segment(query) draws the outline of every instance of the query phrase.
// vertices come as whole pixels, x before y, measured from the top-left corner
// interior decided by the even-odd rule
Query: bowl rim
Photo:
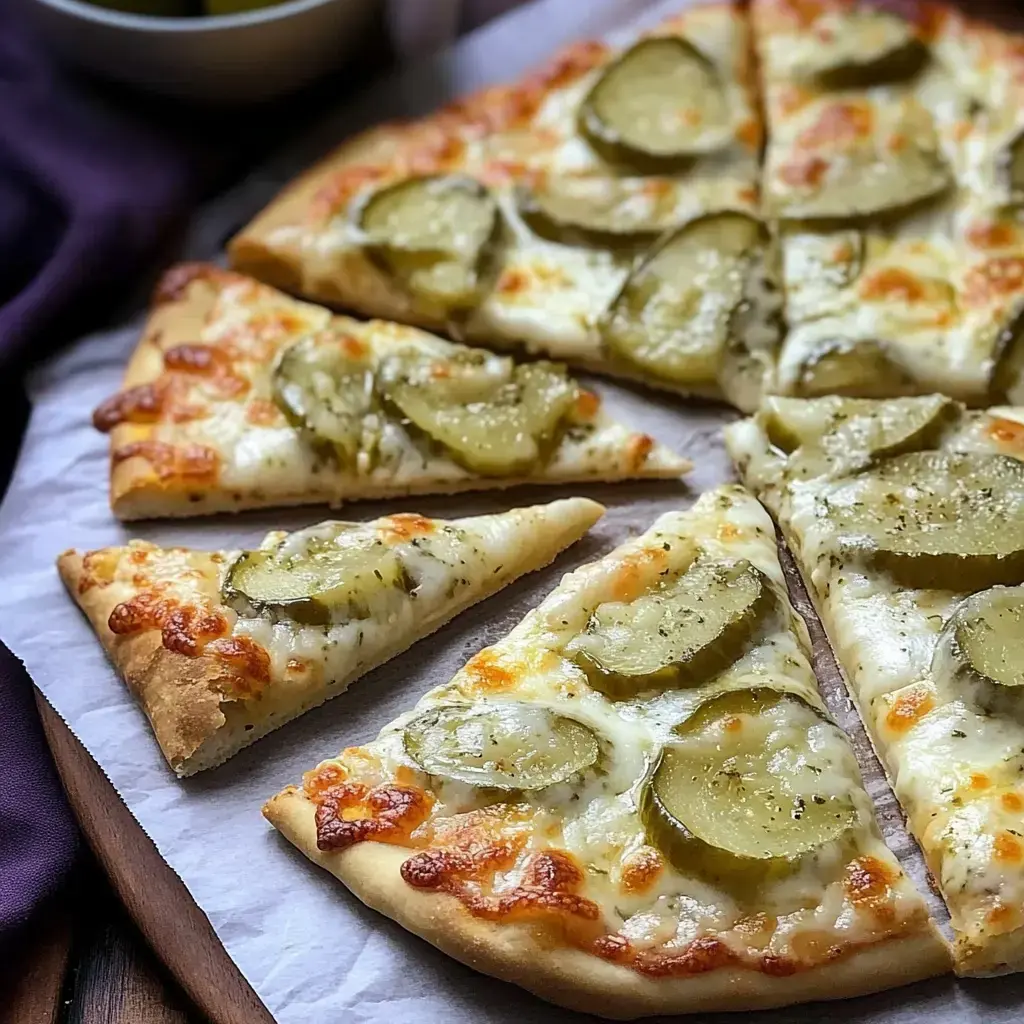
[[[228,14],[186,17],[171,17],[132,13],[104,7],[84,0],[33,0],[35,2],[66,14],[107,26],[163,33],[194,33],[274,22],[310,9],[347,0],[288,0],[257,9]]]

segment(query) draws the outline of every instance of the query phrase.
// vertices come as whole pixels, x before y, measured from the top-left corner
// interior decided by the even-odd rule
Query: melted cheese
[[[674,729],[709,694],[727,686],[783,686],[822,707],[808,656],[809,642],[801,620],[787,603],[771,522],[757,503],[738,487],[724,487],[704,495],[689,512],[663,515],[647,533],[570,575],[503,640],[475,657],[449,682],[426,694],[416,707],[385,728],[377,740],[358,751],[359,759],[370,758],[385,779],[409,772],[436,797],[432,820],[440,823],[481,806],[482,791],[441,777],[427,777],[405,751],[402,735],[409,721],[429,708],[454,702],[527,701],[587,724],[600,739],[603,751],[597,767],[574,781],[516,795],[514,821],[532,820],[531,836],[511,868],[496,873],[493,891],[507,891],[518,882],[527,859],[540,848],[565,848],[583,866],[585,882],[578,892],[598,904],[605,929],[627,939],[634,951],[680,952],[699,937],[714,936],[740,956],[780,955],[805,965],[816,962],[833,946],[862,941],[921,918],[921,904],[878,835],[869,798],[862,789],[855,760],[841,732],[824,721],[810,730],[816,761],[825,767],[818,791],[852,796],[858,813],[853,834],[804,856],[794,870],[763,888],[757,908],[776,924],[756,927],[728,890],[670,865],[651,847],[638,811],[639,793],[653,760]],[[562,654],[599,604],[641,594],[669,573],[683,572],[699,553],[712,558],[747,559],[766,575],[778,592],[780,610],[757,641],[724,674],[697,687],[643,694],[615,703],[588,685],[585,674]],[[851,852],[875,858],[892,877],[887,926],[857,905],[847,878]],[[789,728],[785,705],[774,714],[772,730]],[[339,761],[358,774],[361,765],[346,752]]]
[[[911,590],[843,558],[828,523],[820,516],[820,499],[838,485],[827,478],[797,479],[789,474],[786,456],[772,447],[757,420],[749,420],[727,428],[727,446],[745,478],[778,517],[810,587],[852,691],[934,874],[939,880],[955,926],[969,942],[982,941],[1000,930],[988,916],[994,907],[1019,907],[1024,889],[1024,844],[1017,858],[1012,840],[999,838],[1008,828],[1024,832],[1024,802],[1013,791],[1024,776],[1024,714],[1012,701],[996,709],[985,704],[980,688],[932,675],[932,658],[940,632],[964,595],[953,590]],[[1024,423],[1023,410],[1004,408],[985,413],[962,413],[940,442],[943,450],[995,452],[1023,457],[1015,431],[999,425]]]

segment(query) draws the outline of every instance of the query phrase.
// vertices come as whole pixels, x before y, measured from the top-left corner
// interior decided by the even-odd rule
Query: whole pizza
[[[143,541],[60,557],[59,571],[147,716],[165,758],[179,775],[207,769],[317,704],[579,539],[604,510],[573,496],[488,516],[426,517],[407,504],[410,495],[603,482],[678,478],[692,467],[670,444],[619,421],[573,373],[579,369],[737,408],[724,440],[739,476],[566,575],[522,621],[372,738],[312,767],[262,808],[272,826],[363,901],[461,961],[571,1008],[611,1017],[768,1007],[869,993],[943,973],[986,975],[1024,970],[1024,39],[924,0],[755,0],[699,5],[626,40],[577,43],[521,82],[487,89],[417,121],[383,125],[345,144],[289,186],[228,245],[232,269],[191,263],[165,276],[121,390],[95,410],[94,425],[111,436],[111,508],[121,520],[368,499],[402,500],[394,513],[366,522],[330,519],[241,550],[227,532],[219,551],[161,548]],[[950,942],[882,835],[851,744],[825,704],[801,603],[819,616],[848,690],[950,915]]]

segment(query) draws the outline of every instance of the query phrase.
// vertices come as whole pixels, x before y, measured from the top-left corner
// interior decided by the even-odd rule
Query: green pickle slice
[[[928,50],[905,20],[886,12],[862,7],[851,11],[843,17],[828,45],[816,48],[812,57],[802,68],[804,74],[826,90],[855,89],[889,82],[906,80],[920,71],[928,61]]]
[[[307,431],[316,438],[333,446],[345,463],[352,464],[360,451],[373,443],[367,436],[366,416],[374,410],[374,378],[372,365],[364,359],[351,354],[343,338],[322,335],[301,340],[285,350],[275,366],[272,377],[273,398],[293,425]]]
[[[486,705],[453,705],[433,709],[412,720],[404,731],[405,752],[427,773],[474,786],[505,790],[536,791],[569,780],[595,765],[601,754],[600,744],[594,732],[580,722],[543,707],[516,703]]]
[[[606,68],[582,103],[577,117],[579,130],[600,156],[612,163],[626,164],[644,171],[668,170],[727,145],[732,139],[729,106],[723,83],[712,61],[684,38],[668,36],[641,40]]]
[[[368,251],[413,295],[444,314],[452,314],[472,308],[480,299],[490,255],[499,227],[498,207],[487,189],[474,179],[455,176],[429,176],[408,179],[374,193],[360,210],[359,225],[368,237]]]
[[[608,602],[596,608],[585,631],[567,644],[565,653],[586,673],[591,686],[613,699],[626,699],[647,690],[697,685],[721,672],[740,657],[775,606],[774,591],[764,574],[745,560],[725,562],[699,560],[675,580],[628,603]]]
[[[883,343],[871,340],[840,340],[823,344],[806,358],[799,368],[796,389],[801,396],[810,398],[835,394],[851,397],[868,398],[882,398],[905,394],[913,389],[913,383],[906,371],[893,361]]]
[[[870,566],[890,573],[898,583],[908,587],[968,591],[1024,582],[1024,465],[1009,456],[980,453],[916,452],[891,457],[831,488],[822,509],[840,536],[840,547],[849,554],[864,559]]]
[[[1024,687],[1024,586],[1007,587],[997,586],[972,595],[960,603],[947,623],[937,644],[932,665],[935,675],[966,675],[971,679],[994,686],[1016,688]]]
[[[440,360],[414,351],[386,362],[379,379],[387,397],[414,426],[443,446],[453,459],[473,472],[491,476],[506,476],[530,471],[545,460],[557,442],[564,422],[580,391],[563,366],[543,361],[517,365],[509,358],[465,350],[456,358],[444,357],[445,376],[438,376],[435,370]]]
[[[641,795],[641,813],[649,838],[682,872],[694,871],[714,881],[755,885],[769,876],[791,870],[797,858],[841,838],[857,823],[857,812],[849,791],[838,794],[823,781],[835,777],[836,769],[819,734],[824,730],[840,731],[823,714],[796,695],[764,687],[750,689],[725,691],[706,700],[676,731],[679,739],[665,747]],[[858,784],[849,763],[837,767],[851,773],[850,790]]]
[[[532,232],[545,239],[569,246],[594,246],[613,250],[630,249],[650,243],[675,222],[677,196],[671,188],[653,195],[644,190],[645,179],[629,179],[566,176],[552,180],[544,189],[532,190],[520,189],[517,194],[519,214]]]
[[[321,625],[370,617],[376,604],[390,591],[410,592],[412,584],[399,557],[392,551],[366,538],[365,542],[345,542],[346,530],[342,526],[336,538],[313,539],[300,550],[286,552],[281,549],[244,551],[228,568],[221,591],[225,603],[243,615],[266,613],[304,624]]]
[[[957,405],[943,395],[933,395],[884,401],[831,397],[807,400],[770,396],[764,403],[761,418],[771,443],[788,455],[800,449],[798,458],[803,467],[843,471],[860,468],[873,460],[934,447],[958,414]]]
[[[601,328],[605,344],[611,354],[659,379],[688,386],[715,383],[725,351],[741,321],[735,318],[749,296],[748,277],[761,271],[767,242],[764,226],[750,216],[736,211],[699,217],[665,239],[636,266],[602,319]]]

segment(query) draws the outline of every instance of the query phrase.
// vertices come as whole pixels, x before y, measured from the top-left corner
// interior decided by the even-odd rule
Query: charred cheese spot
[[[358,842],[367,840],[398,845],[415,845],[410,834],[429,817],[434,798],[417,786],[387,784],[369,788],[362,783],[344,782],[338,786],[327,790],[320,795],[315,817],[318,850],[325,851],[343,850]]]
[[[634,434],[628,439],[626,452],[627,466],[632,473],[638,470],[644,465],[655,446],[655,441],[651,436],[644,434]]]
[[[864,278],[859,289],[859,296],[866,301],[895,301],[909,303],[919,302],[926,297],[926,287],[922,280],[910,272],[898,267],[886,267]]]
[[[648,890],[654,884],[664,868],[664,862],[660,853],[651,846],[643,846],[626,857],[622,865],[620,879],[623,891],[630,894],[642,893]]]
[[[970,269],[965,278],[963,292],[964,303],[971,306],[984,306],[1008,296],[1024,292],[1024,258],[1016,256],[1006,256],[991,259]]]
[[[502,273],[497,284],[497,291],[504,295],[515,295],[528,290],[530,283],[530,276],[527,271],[519,268],[511,268]]]
[[[183,602],[155,587],[116,605],[108,619],[108,628],[117,636],[130,636],[151,630],[161,630],[163,646],[169,650],[190,656],[198,656],[210,640],[228,632],[228,623],[222,614],[207,605]]]
[[[347,770],[341,765],[335,762],[327,762],[314,769],[305,773],[303,777],[303,792],[308,799],[315,802],[327,791],[338,786],[348,778]]]
[[[139,457],[148,462],[160,482],[168,482],[178,480],[190,483],[213,483],[217,478],[220,461],[219,453],[207,446],[194,444],[178,446],[152,439],[147,439],[120,446],[112,452],[112,463],[116,465],[131,458]]]
[[[993,849],[995,860],[1005,864],[1016,864],[1021,862],[1024,857],[1024,848],[1019,837],[1007,831],[1002,831],[995,837]]]
[[[1019,794],[1012,792],[1008,792],[1001,795],[1000,800],[1003,809],[1013,813],[1018,813],[1024,810],[1024,801]]]
[[[907,732],[935,706],[934,693],[927,687],[914,687],[899,694],[892,700],[885,721],[887,728],[898,735]]]
[[[612,600],[623,602],[631,602],[648,588],[659,573],[667,566],[668,554],[662,546],[657,548],[644,548],[623,557],[613,579],[611,587]]]
[[[508,665],[501,652],[489,647],[480,652],[468,661],[461,674],[468,685],[460,687],[468,694],[486,694],[506,691],[513,688],[519,680],[515,665]]]
[[[787,84],[780,87],[777,91],[774,98],[781,114],[785,116],[791,115],[799,111],[809,102],[813,95],[807,90],[793,84]]]
[[[879,920],[890,922],[895,918],[892,884],[895,880],[895,874],[891,868],[874,857],[866,855],[857,858],[847,866],[843,884],[845,893],[851,904],[859,910],[866,910]]]
[[[1024,424],[1013,420],[1002,418],[994,418],[988,427],[988,435],[1001,447],[1010,452],[1024,452]]]
[[[977,792],[983,791],[989,788],[992,784],[989,776],[983,772],[971,772],[969,779],[969,790]]]
[[[830,104],[822,109],[816,121],[798,135],[796,146],[808,150],[823,148],[834,149],[847,149],[871,135],[874,124],[873,112],[869,103],[849,100]]]
[[[739,127],[737,131],[737,139],[744,145],[753,150],[759,150],[762,139],[762,132],[760,124],[756,119],[751,118],[744,121]]]
[[[819,156],[811,156],[783,164],[779,169],[778,176],[784,184],[794,188],[818,188],[830,166],[827,160]]]
[[[144,424],[157,422],[163,415],[168,394],[169,381],[165,378],[130,388],[113,395],[98,406],[93,413],[92,420],[94,428],[106,434],[120,424],[125,422]]]
[[[1007,248],[1017,243],[1017,232],[1014,225],[1004,222],[984,220],[971,223],[967,228],[965,234],[967,240],[970,245],[976,248],[985,250]]]
[[[436,531],[436,525],[433,520],[415,513],[401,513],[387,517],[379,528],[382,536],[382,540],[387,544],[396,544],[422,537],[428,536]]]
[[[247,636],[217,638],[205,645],[202,653],[225,662],[238,671],[242,679],[248,684],[256,684],[245,688],[248,695],[253,695],[263,686],[270,682],[271,663],[269,654],[263,647]]]
[[[246,405],[245,419],[248,423],[254,426],[268,427],[277,425],[285,421],[279,408],[271,401],[261,398],[255,398]]]
[[[722,939],[712,936],[706,936],[696,939],[679,952],[642,952],[637,954],[630,964],[633,969],[651,977],[678,977],[699,974],[727,967],[737,962],[739,958]]]
[[[732,522],[723,522],[718,527],[716,531],[716,535],[719,540],[727,542],[735,540],[742,536],[742,530]]]
[[[229,398],[244,394],[250,387],[249,380],[234,371],[230,354],[226,349],[200,344],[182,344],[168,349],[164,354],[164,366],[167,371],[188,376],[196,376],[208,379],[209,385],[218,395]]]

